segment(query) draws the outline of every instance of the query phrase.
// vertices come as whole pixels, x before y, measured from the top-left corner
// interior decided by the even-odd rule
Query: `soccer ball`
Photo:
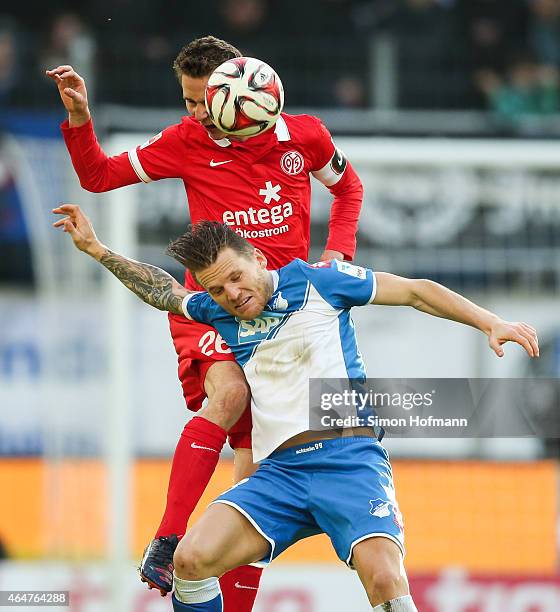
[[[281,81],[275,71],[267,64],[257,59],[248,57],[239,57],[226,61],[216,68],[209,78],[205,92],[206,107],[211,120],[218,129],[228,134],[238,136],[253,136],[263,132],[273,126],[282,111],[284,103],[284,93]]]

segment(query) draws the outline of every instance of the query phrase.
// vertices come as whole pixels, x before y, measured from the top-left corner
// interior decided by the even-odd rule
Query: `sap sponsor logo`
[[[373,516],[381,518],[386,517],[390,515],[390,502],[378,498],[373,500],[369,500],[370,506],[369,513]]]
[[[330,267],[331,263],[330,259],[329,261],[320,261],[310,265],[312,266],[310,267],[317,268],[323,268]]]
[[[285,315],[271,313],[252,320],[238,320],[239,325],[238,332],[238,339],[240,343],[263,339],[267,337],[269,333],[281,323]]]
[[[337,268],[339,272],[361,279],[366,279],[366,269],[362,267],[354,265],[344,261],[334,260]]]

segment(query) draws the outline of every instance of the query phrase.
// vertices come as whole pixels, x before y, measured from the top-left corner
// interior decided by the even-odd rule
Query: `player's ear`
[[[255,248],[254,251],[254,255],[261,269],[266,269],[267,265],[267,259],[265,255],[259,249]]]

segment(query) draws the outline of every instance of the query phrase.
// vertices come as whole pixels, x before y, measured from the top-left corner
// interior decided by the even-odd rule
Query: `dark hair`
[[[166,253],[184,265],[194,274],[211,265],[216,261],[220,252],[226,248],[230,248],[242,255],[249,256],[254,253],[254,248],[248,241],[231,229],[228,225],[213,221],[202,221],[188,227],[186,232],[168,245]]]
[[[199,78],[208,76],[221,64],[226,61],[235,57],[241,57],[241,52],[236,48],[227,42],[212,36],[206,36],[192,41],[181,49],[173,64],[173,68],[179,80],[183,74],[195,78]]]

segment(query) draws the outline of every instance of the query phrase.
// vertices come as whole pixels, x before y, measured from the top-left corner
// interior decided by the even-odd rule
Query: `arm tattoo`
[[[145,302],[158,309],[178,314],[183,314],[182,305],[182,300],[189,292],[176,281],[173,277],[163,270],[154,266],[129,259],[106,249],[99,261],[129,289]]]

